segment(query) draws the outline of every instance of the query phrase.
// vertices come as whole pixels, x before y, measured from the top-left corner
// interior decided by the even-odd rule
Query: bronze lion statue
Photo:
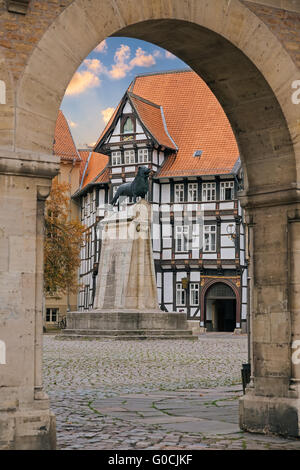
[[[116,193],[113,198],[111,202],[112,205],[116,205],[117,202],[120,196],[132,197],[134,202],[136,202],[136,198],[139,197],[144,198],[147,193],[149,189],[148,178],[151,171],[148,167],[140,166],[136,175],[133,181],[129,183],[124,183],[119,186]]]

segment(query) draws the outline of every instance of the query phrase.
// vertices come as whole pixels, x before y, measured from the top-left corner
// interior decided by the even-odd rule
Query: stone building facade
[[[87,158],[80,189],[72,196],[81,205],[81,220],[88,228],[84,245],[81,252],[80,282],[81,286],[78,298],[78,308],[83,311],[93,308],[97,272],[101,247],[101,234],[98,227],[108,205],[120,184],[133,181],[139,165],[146,165],[153,171],[148,196],[153,208],[152,246],[155,263],[159,304],[162,310],[186,312],[189,321],[193,320],[209,331],[246,331],[247,307],[247,269],[245,255],[245,229],[242,209],[237,199],[237,192],[243,185],[242,171],[236,142],[228,121],[219,103],[206,85],[194,72],[186,70],[143,75],[136,77],[124,95],[111,119],[99,139],[94,152]],[[121,205],[133,203],[127,199]]]

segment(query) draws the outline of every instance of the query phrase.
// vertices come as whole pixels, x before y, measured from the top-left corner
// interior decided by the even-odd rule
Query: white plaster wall
[[[247,287],[243,287],[242,290],[242,303],[246,303],[247,301]]]
[[[173,301],[173,273],[164,273],[163,277],[164,283],[164,301],[165,303],[169,302],[172,303]]]
[[[221,238],[221,247],[229,247],[233,248],[235,245],[235,241],[230,236],[226,235],[222,235]]]
[[[159,204],[159,185],[157,183],[153,183],[153,202],[158,202]]]
[[[203,259],[217,259],[217,253],[203,253]]]
[[[162,184],[161,187],[161,202],[164,203],[169,203],[170,201],[170,184]]]
[[[241,319],[243,319],[243,320],[247,318],[247,305],[243,304],[242,303],[241,314]]]
[[[236,224],[234,222],[230,222],[226,223],[227,222],[222,222],[221,225],[221,234],[228,235],[228,227],[229,225],[233,225],[233,229],[235,232],[236,228]]]
[[[228,259],[235,259],[235,248],[221,248],[221,258]]]
[[[162,258],[165,259],[171,259],[172,255],[172,251],[170,250],[168,250],[164,249],[162,254]]]
[[[172,246],[172,239],[170,238],[163,238],[163,248],[171,248]]]
[[[176,281],[179,282],[184,278],[187,277],[187,273],[185,271],[183,272],[177,272],[176,275]]]
[[[199,282],[200,280],[200,271],[191,271],[190,274],[190,281],[193,282]]]
[[[160,166],[163,162],[164,160],[164,152],[161,152],[160,150],[159,155],[159,162],[158,162]]]
[[[220,202],[220,206],[219,206],[221,210],[224,209],[233,209],[234,207],[234,202]]]
[[[132,113],[132,108],[129,102],[127,101],[123,109],[123,113]]]

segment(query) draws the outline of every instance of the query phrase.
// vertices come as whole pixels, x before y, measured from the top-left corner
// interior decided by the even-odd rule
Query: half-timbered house
[[[245,236],[242,210],[237,198],[237,191],[244,183],[238,148],[228,120],[219,102],[199,76],[190,70],[175,71],[137,76],[128,88],[99,139],[93,152],[79,151],[84,164],[79,188],[73,196],[81,204],[81,220],[89,228],[81,255],[80,277],[82,286],[78,297],[78,309],[85,310],[92,308],[101,244],[98,224],[119,185],[133,180],[140,164],[152,169],[148,199],[153,205],[153,253],[156,270],[159,303],[163,311],[186,311],[189,320],[196,320],[204,329],[216,331],[246,330],[247,308],[247,272],[245,256]]]

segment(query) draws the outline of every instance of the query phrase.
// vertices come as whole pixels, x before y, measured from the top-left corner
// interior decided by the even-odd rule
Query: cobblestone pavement
[[[58,340],[52,335],[44,335],[44,386],[50,397],[51,407],[56,415],[58,449],[95,449],[99,450],[152,449],[300,449],[300,440],[258,435],[241,432],[238,426],[238,399],[242,394],[240,375],[241,364],[247,361],[247,337],[228,334],[208,334],[200,336],[198,341],[193,342],[181,340],[125,341],[90,341]]]

